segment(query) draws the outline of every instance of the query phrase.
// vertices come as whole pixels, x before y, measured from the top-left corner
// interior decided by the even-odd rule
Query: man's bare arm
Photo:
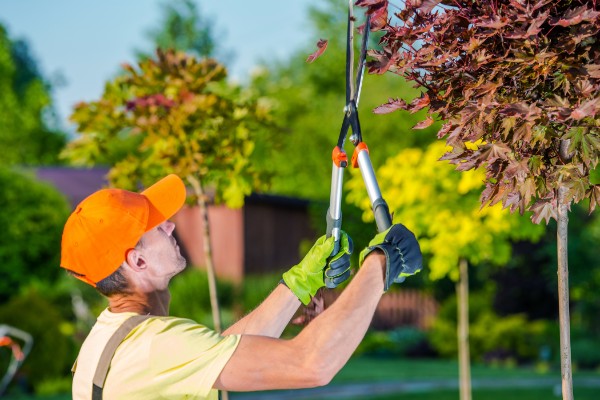
[[[258,335],[278,338],[281,334],[297,310],[301,303],[308,304],[319,288],[325,286],[325,271],[334,267],[338,274],[332,282],[338,284],[347,278],[350,273],[350,255],[352,251],[351,239],[343,231],[340,240],[341,247],[334,257],[330,257],[334,248],[334,239],[323,236],[319,238],[300,263],[294,266],[282,276],[286,284],[278,286],[259,307],[226,330],[223,335],[238,334]]]
[[[223,332],[223,335],[239,334],[268,336],[274,338],[279,338],[281,334],[301,304],[298,298],[284,285],[278,285],[275,289],[257,308]]]
[[[243,335],[236,350],[213,386],[220,390],[245,391],[315,387],[327,384],[348,360],[364,336],[383,292],[386,258],[376,251],[367,258],[354,279],[332,306],[312,321],[298,336],[291,340],[284,340],[252,335]],[[278,290],[287,290],[284,286]]]

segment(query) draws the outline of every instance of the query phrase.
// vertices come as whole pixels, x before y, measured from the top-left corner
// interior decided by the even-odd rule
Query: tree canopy
[[[549,0],[530,2],[515,0],[441,1],[408,2],[383,27],[382,48],[372,53],[371,72],[380,73],[390,71],[416,83],[423,91],[422,95],[407,103],[400,98],[389,102],[388,109],[407,109],[413,111],[428,108],[429,119],[440,118],[445,122],[437,136],[445,137],[452,150],[444,156],[462,170],[486,166],[485,187],[481,197],[482,204],[501,203],[512,210],[532,210],[534,222],[556,218],[559,186],[567,188],[564,205],[590,198],[590,212],[600,200],[600,182],[590,175],[597,166],[600,153],[600,131],[598,125],[600,109],[600,53],[599,38],[600,4],[595,1],[575,0],[571,1]],[[371,11],[387,10],[388,0],[362,1]],[[467,143],[479,142],[478,146],[469,149]]]
[[[159,48],[163,50],[176,50],[189,53],[199,58],[208,57],[214,57],[215,53],[219,52],[215,35],[214,26],[212,20],[203,16],[197,3],[191,0],[170,0],[161,4],[162,14],[162,19],[160,23],[156,28],[149,30],[148,36],[152,43],[154,48]],[[147,54],[146,57],[151,57],[153,54]]]
[[[183,53],[159,50],[155,59],[142,60],[136,67],[124,64],[124,74],[107,83],[102,99],[77,105],[72,117],[81,136],[70,143],[63,155],[77,165],[109,164],[111,168],[109,175],[112,184],[122,188],[137,189],[139,185],[147,186],[166,174],[175,173],[185,179],[191,177],[198,180],[204,189],[214,189],[217,201],[224,200],[229,206],[240,207],[245,197],[265,180],[253,163],[255,156],[261,152],[260,146],[268,145],[267,126],[269,119],[269,103],[227,82],[225,68],[214,60],[208,59],[199,60]]]
[[[50,89],[48,84],[42,77],[25,41],[21,40],[12,40],[4,27],[0,24],[0,86],[1,90],[0,101],[0,148],[4,150],[0,160],[2,165],[29,165],[52,164],[58,162],[58,155],[66,141],[66,136],[56,129],[55,118],[52,113]]]
[[[510,259],[512,240],[536,240],[543,234],[544,229],[517,215],[512,215],[498,204],[480,209],[478,199],[485,177],[485,171],[478,169],[458,173],[450,163],[438,160],[447,148],[441,143],[436,141],[423,150],[414,148],[403,150],[389,159],[377,172],[383,195],[387,202],[395,220],[404,224],[412,230],[419,239],[422,251],[431,256],[427,266],[432,279],[439,279],[447,275],[458,280],[458,265],[461,258],[478,265],[485,261],[502,265]],[[349,199],[362,208],[365,220],[373,220],[370,202],[366,195],[360,174],[354,174],[348,184],[350,191]]]

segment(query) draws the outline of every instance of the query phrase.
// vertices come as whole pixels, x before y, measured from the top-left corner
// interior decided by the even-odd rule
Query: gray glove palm
[[[376,235],[365,249],[360,254],[360,266],[368,254],[377,249],[382,250],[386,257],[386,267],[384,289],[386,292],[393,283],[399,283],[404,281],[407,276],[413,275],[421,271],[422,267],[422,256],[418,242],[414,234],[402,224],[395,224],[387,230]]]

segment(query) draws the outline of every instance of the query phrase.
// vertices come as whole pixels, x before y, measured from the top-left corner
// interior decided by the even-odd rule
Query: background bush
[[[0,321],[24,331],[32,335],[34,339],[32,350],[20,369],[19,374],[24,377],[27,385],[35,390],[46,382],[69,376],[70,368],[75,360],[78,348],[73,340],[73,325],[61,315],[60,308],[46,298],[42,296],[35,290],[28,290],[22,294],[14,296],[10,301],[0,307]]]
[[[470,355],[473,360],[493,362],[499,360],[513,360],[523,362],[530,362],[538,359],[543,348],[557,349],[558,335],[553,335],[553,324],[549,321],[543,320],[529,321],[524,314],[515,314],[501,317],[496,314],[491,305],[492,293],[488,290],[471,294],[469,305],[470,333]],[[438,316],[434,322],[428,336],[434,349],[442,356],[451,357],[456,357],[457,349],[456,296],[449,298],[441,305]]]
[[[204,325],[212,328],[213,326],[208,285],[208,279],[206,271],[190,266],[185,271],[174,278],[170,284],[171,299],[170,310],[170,315],[184,318],[188,318]],[[233,319],[232,311],[234,288],[233,283],[222,280],[217,280],[217,286],[218,300],[222,310],[222,317],[224,326],[228,326]]]
[[[0,225],[2,229],[0,240],[0,302],[5,301],[18,292],[19,288],[35,280],[54,282],[61,272],[59,267],[60,257],[60,243],[64,224],[70,212],[70,208],[65,198],[52,186],[37,181],[33,176],[5,167],[0,167],[0,215]]]
[[[426,333],[414,327],[400,327],[390,331],[368,331],[364,338],[353,355],[360,355],[382,357],[406,357],[432,355]]]

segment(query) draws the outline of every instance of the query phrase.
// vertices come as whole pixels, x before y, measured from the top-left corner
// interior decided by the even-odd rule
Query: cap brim
[[[186,189],[184,183],[177,175],[171,174],[160,180],[141,193],[149,201],[149,210],[148,221],[146,231],[150,230],[156,226],[170,218],[182,207],[185,202],[186,196]]]

